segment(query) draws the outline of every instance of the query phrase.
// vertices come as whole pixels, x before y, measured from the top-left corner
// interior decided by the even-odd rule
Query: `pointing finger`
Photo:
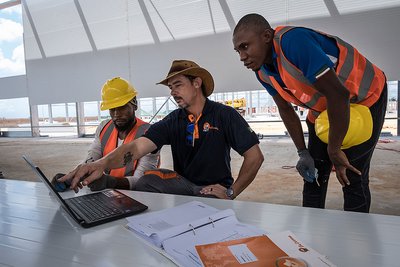
[[[359,175],[361,175],[361,171],[360,171],[353,166],[349,164],[347,167],[348,169]]]

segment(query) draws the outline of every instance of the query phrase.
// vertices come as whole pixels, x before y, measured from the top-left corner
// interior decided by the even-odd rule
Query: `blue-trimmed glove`
[[[70,181],[60,182],[57,180],[60,178],[66,175],[62,173],[58,173],[52,178],[51,183],[53,187],[54,187],[57,192],[63,192],[69,190],[70,185],[71,185]]]
[[[312,183],[316,180],[315,169],[314,160],[307,149],[303,149],[303,150],[298,151],[299,159],[297,163],[296,168],[301,176],[303,177],[305,181]]]

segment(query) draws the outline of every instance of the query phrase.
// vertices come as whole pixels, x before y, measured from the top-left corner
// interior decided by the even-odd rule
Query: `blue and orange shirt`
[[[363,104],[367,106],[370,106],[377,101],[386,81],[383,72],[364,57],[353,47],[339,38],[309,29],[298,27],[281,27],[276,28],[274,37],[273,54],[273,67],[265,65],[256,73],[257,78],[272,96],[278,93],[287,101],[311,109],[308,117],[312,123],[316,116],[322,111],[326,109],[326,99],[312,85],[316,80],[319,75],[328,69],[333,68],[341,81],[350,92],[350,102]]]

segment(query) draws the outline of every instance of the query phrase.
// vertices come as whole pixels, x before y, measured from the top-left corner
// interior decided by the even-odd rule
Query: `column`
[[[84,102],[76,102],[76,109],[77,127],[77,133],[78,137],[84,137],[86,133],[85,132],[85,123],[84,106]]]
[[[53,122],[52,107],[52,105],[50,104],[48,104],[48,107],[49,121],[48,121],[51,125]]]
[[[66,117],[66,122],[69,122],[69,114],[68,107],[68,103],[65,103],[65,107]]]
[[[101,114],[100,105],[100,101],[96,101],[97,105],[97,110],[98,122],[101,122]]]
[[[137,118],[141,118],[141,101],[138,97],[137,99],[137,109],[135,113],[135,115]]]
[[[39,123],[38,106],[36,105],[30,105],[30,117],[31,131],[32,137],[40,137]]]
[[[400,111],[399,107],[400,93],[400,81],[397,81],[397,136],[400,136]]]

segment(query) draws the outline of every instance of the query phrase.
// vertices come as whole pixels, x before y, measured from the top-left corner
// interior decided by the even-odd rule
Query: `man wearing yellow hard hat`
[[[135,116],[135,112],[137,109],[137,92],[129,82],[119,77],[116,77],[107,81],[103,86],[101,94],[102,100],[100,110],[108,110],[112,119],[106,120],[101,122],[96,131],[94,141],[91,145],[85,162],[93,162],[107,155],[120,145],[129,143],[140,137],[146,132],[150,125]],[[157,168],[159,161],[159,153],[145,155],[139,159],[128,162],[124,167],[115,169],[107,170],[104,175],[89,186],[93,191],[102,190],[106,188],[129,189],[134,190],[137,180],[143,175],[146,170]]]
[[[287,26],[279,26],[273,30],[265,18],[257,14],[249,14],[240,19],[233,33],[233,45],[245,67],[255,72],[257,78],[273,98],[279,110],[280,115],[298,151],[299,159],[296,168],[304,179],[303,196],[303,206],[309,207],[324,208],[329,176],[334,164],[336,176],[343,188],[344,202],[344,210],[362,212],[369,212],[371,200],[369,185],[369,177],[370,161],[383,125],[387,100],[386,78],[382,70],[370,62],[352,46],[338,37],[303,27]],[[292,103],[308,109],[307,121],[309,137],[307,150],[300,121],[293,108]]]
[[[260,149],[257,136],[240,114],[231,107],[212,101],[207,98],[214,91],[214,80],[209,72],[192,61],[186,60],[174,60],[166,78],[159,83],[169,87],[171,95],[179,107],[162,120],[152,125],[143,137],[118,148],[104,158],[90,164],[79,166],[69,174],[62,179],[71,181],[71,187],[77,192],[81,177],[88,176],[81,184],[89,185],[101,176],[104,170],[111,167],[124,166],[126,162],[140,157],[150,152],[159,151],[163,145],[170,145],[174,164],[174,171],[164,170],[162,169],[147,173],[137,182],[136,189],[143,191],[219,198],[226,199],[233,199],[241,193],[254,179],[264,159]],[[232,177],[230,162],[230,153],[231,147],[243,157],[243,162],[237,178]]]

